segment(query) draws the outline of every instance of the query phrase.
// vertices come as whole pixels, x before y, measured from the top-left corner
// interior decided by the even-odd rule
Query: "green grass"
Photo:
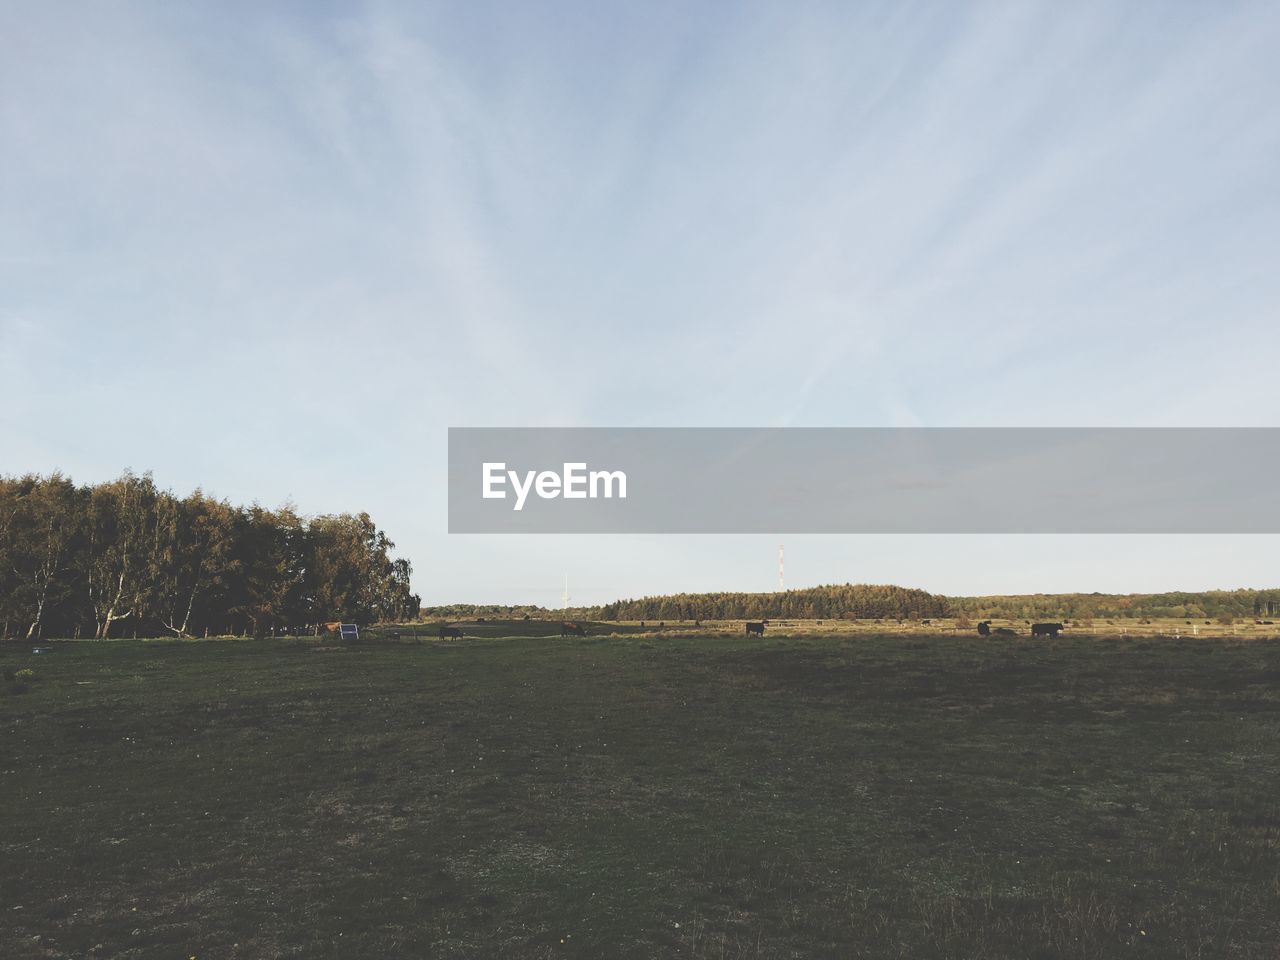
[[[0,648],[0,667],[37,674],[0,685],[0,955],[7,958],[786,957],[1019,957],[1275,958],[1280,946],[1280,643],[1223,639],[1010,641],[860,634],[780,638],[624,636],[316,646],[316,641],[67,643],[34,657],[27,646]]]

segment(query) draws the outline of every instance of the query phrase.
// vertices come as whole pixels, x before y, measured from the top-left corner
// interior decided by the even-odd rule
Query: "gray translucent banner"
[[[449,532],[455,533],[1280,533],[1276,490],[1280,475],[1280,428],[452,428],[449,432]]]

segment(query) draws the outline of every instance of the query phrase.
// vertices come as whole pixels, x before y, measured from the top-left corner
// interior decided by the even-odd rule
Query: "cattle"
[[[1055,639],[1063,628],[1063,623],[1034,623],[1031,628],[1031,637],[1046,636]]]
[[[339,633],[342,625],[341,622],[327,622],[322,625],[327,633]]]
[[[745,622],[745,635],[749,635],[764,636],[765,626],[764,622]]]
[[[439,629],[439,639],[463,639],[463,630],[460,628],[441,625]]]
[[[561,637],[573,635],[586,637],[585,629],[582,625],[575,622],[561,622]]]
[[[987,637],[991,635],[990,621],[982,621],[977,624],[977,632],[979,636]]]

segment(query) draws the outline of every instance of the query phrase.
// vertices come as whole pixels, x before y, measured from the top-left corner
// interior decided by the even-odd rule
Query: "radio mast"
[[[568,579],[568,576],[566,572],[564,582],[564,590],[562,598],[563,608],[568,609],[570,602]]]
[[[778,548],[778,572],[779,592],[785,592],[784,563],[784,545],[780,544]]]

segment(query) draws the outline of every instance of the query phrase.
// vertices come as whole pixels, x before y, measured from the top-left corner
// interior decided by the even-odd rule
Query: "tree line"
[[[723,592],[719,593],[683,594],[616,601],[598,608],[596,618],[602,620],[669,620],[788,619],[891,618],[914,619],[946,616],[949,610],[946,598],[917,589],[888,585],[844,584],[768,593]]]
[[[197,490],[183,499],[156,487],[150,474],[126,473],[114,481],[79,486],[63,475],[0,477],[0,637],[112,637],[129,632],[141,635],[264,634],[300,631],[327,620],[366,623],[415,617],[421,602],[410,590],[410,563],[390,556],[394,545],[366,513],[302,517],[291,507],[235,506]]]
[[[1095,618],[1121,619],[1166,618],[1202,619],[1245,618],[1269,618],[1280,615],[1280,589],[1241,589],[1229,591],[1173,592],[1149,594],[1046,594],[948,598],[955,613],[980,618],[1034,619],[1044,618],[1057,620]]]
[[[1280,589],[1158,593],[1154,594],[1046,594],[962,597],[931,594],[921,590],[888,585],[861,585],[845,584],[769,593],[732,592],[659,596],[625,600],[576,611],[582,617],[601,620],[838,619],[918,619],[951,616],[984,619],[1047,619],[1130,618],[1243,619],[1280,617]]]
[[[447,604],[421,607],[420,619],[425,621],[440,620],[469,619],[482,616],[486,617],[519,619],[527,615],[531,617],[544,618],[560,616],[564,611],[548,611],[544,606],[528,604],[492,604],[453,603]]]

